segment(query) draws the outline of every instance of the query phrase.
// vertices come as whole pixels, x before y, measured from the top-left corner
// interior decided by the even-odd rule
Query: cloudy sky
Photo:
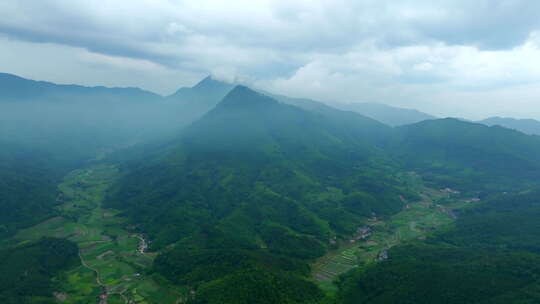
[[[378,102],[405,107],[413,107],[439,116],[459,116],[474,119],[495,115],[540,118],[540,1],[528,0],[238,0],[116,0],[112,1],[60,0],[2,0],[0,4],[0,71],[38,80],[89,85],[137,86],[163,94],[170,94],[179,87],[192,85],[209,73],[225,80],[242,82],[273,92],[331,102]]]

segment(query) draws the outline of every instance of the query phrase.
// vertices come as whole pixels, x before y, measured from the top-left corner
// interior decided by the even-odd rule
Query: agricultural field
[[[22,230],[8,242],[18,244],[33,241],[45,236],[66,238],[78,244],[81,266],[66,272],[55,279],[59,288],[55,295],[59,303],[73,304],[90,303],[112,304],[119,303],[181,303],[183,291],[170,285],[147,271],[153,262],[154,254],[145,252],[145,243],[144,236],[128,231],[125,219],[119,216],[119,211],[111,209],[104,209],[101,204],[107,188],[118,175],[118,169],[113,166],[95,166],[70,172],[59,186],[58,205],[58,216],[28,229]]]
[[[423,239],[432,232],[454,222],[456,218],[456,210],[467,208],[473,205],[444,191],[425,187],[418,176],[412,174],[403,177],[408,179],[409,186],[414,187],[422,199],[417,202],[406,202],[402,211],[386,219],[373,218],[368,220],[365,225],[369,231],[369,236],[359,240],[353,238],[342,241],[338,249],[332,251],[315,262],[312,266],[313,271],[312,278],[327,292],[337,291],[334,281],[338,276],[356,267],[383,260],[388,258],[387,250],[399,244],[409,241]],[[442,201],[446,203],[443,205],[438,203]]]

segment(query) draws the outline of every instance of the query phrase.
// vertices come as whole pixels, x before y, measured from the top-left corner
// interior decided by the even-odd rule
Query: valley
[[[381,219],[374,217],[368,220],[365,226],[358,228],[362,233],[350,239],[341,241],[338,248],[329,252],[324,256],[318,259],[312,266],[312,277],[323,290],[332,293],[336,291],[337,287],[334,282],[338,277],[354,268],[359,268],[388,259],[388,250],[395,246],[404,244],[408,241],[419,240],[425,240],[430,233],[437,231],[453,223],[457,217],[454,211],[475,206],[464,199],[453,198],[446,191],[429,188],[423,185],[420,178],[414,174],[403,174],[419,193],[423,200],[416,202],[407,202],[402,211],[386,219]],[[444,206],[439,203],[444,199]]]
[[[59,215],[33,227],[21,231],[9,242],[18,244],[37,240],[44,237],[66,238],[78,244],[81,266],[70,270],[55,279],[61,287],[61,291],[54,293],[59,303],[66,303],[177,303],[181,298],[182,291],[153,276],[147,274],[147,270],[151,265],[155,255],[144,251],[147,245],[142,235],[127,230],[124,219],[118,216],[119,210],[104,209],[101,205],[105,192],[110,184],[119,175],[116,167],[102,165],[76,170],[67,175],[59,187],[60,191],[57,208]]]
[[[129,303],[183,303],[187,289],[174,286],[158,275],[149,271],[156,253],[147,253],[148,242],[143,235],[135,232],[135,227],[128,225],[118,210],[105,208],[101,205],[105,194],[111,184],[119,175],[117,167],[110,165],[98,165],[71,171],[58,187],[59,193],[57,200],[57,216],[30,228],[19,231],[13,238],[5,241],[17,245],[38,240],[43,237],[65,238],[76,243],[79,247],[80,266],[53,279],[62,287],[54,294],[58,303],[98,303],[102,304]],[[407,203],[402,211],[386,219],[374,218],[367,220],[362,233],[340,241],[338,249],[331,250],[312,265],[312,278],[326,292],[333,293],[337,289],[333,281],[349,270],[385,259],[388,249],[413,239],[424,239],[428,234],[436,229],[452,223],[455,218],[449,215],[448,210],[457,209],[472,205],[461,200],[455,200],[442,206],[436,202],[442,199],[448,199],[449,193],[425,187],[418,176],[408,174],[407,177],[421,195],[422,201]]]

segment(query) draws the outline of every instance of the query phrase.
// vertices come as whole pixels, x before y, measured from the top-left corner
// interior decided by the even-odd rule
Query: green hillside
[[[2,148],[0,152],[0,239],[12,235],[18,230],[38,223],[55,215],[54,207],[57,197],[57,183],[66,171],[62,164],[51,160],[48,154],[42,151],[32,149],[12,143],[0,141]]]
[[[498,303],[534,303],[540,300],[540,284],[539,275],[540,249],[538,239],[540,228],[537,220],[540,208],[540,191],[534,191],[517,195],[505,195],[489,200],[465,213],[459,218],[454,226],[445,231],[436,234],[424,242],[401,246],[391,249],[387,261],[356,270],[342,277],[340,283],[339,303]]]
[[[51,278],[59,274],[65,270],[79,265],[78,250],[77,246],[68,240],[49,238],[44,238],[36,242],[29,244],[22,245],[12,248],[4,248],[0,249],[0,298],[1,302],[7,304],[34,303],[38,304],[53,303],[58,303],[53,296],[53,293],[58,291],[58,282],[54,282]]]
[[[268,269],[268,274],[258,279],[284,284],[282,271],[286,277],[297,278],[295,284],[306,285],[302,278],[308,274],[306,262],[324,254],[332,238],[352,234],[372,214],[387,215],[400,211],[403,204],[398,195],[408,196],[407,188],[392,176],[391,164],[371,140],[361,137],[367,125],[360,121],[358,129],[341,127],[339,123],[289,105],[285,105],[239,85],[214,109],[184,131],[179,141],[158,157],[124,167],[125,175],[110,193],[108,206],[124,210],[132,223],[150,235],[152,249],[157,250],[171,244],[176,245],[160,254],[155,263],[156,270],[174,282],[200,287],[204,295],[239,281],[249,284],[251,279],[240,280],[241,275],[251,277],[256,269]],[[388,128],[374,121],[371,127],[374,133]],[[218,298],[208,295],[210,303],[219,303]],[[240,285],[234,293],[250,286]],[[302,303],[306,301],[294,300],[290,303]],[[249,303],[247,298],[237,303]]]
[[[465,122],[454,119],[442,119],[421,122],[417,124],[401,127],[396,130],[395,140],[389,149],[408,169],[420,172],[424,177],[441,186],[457,187],[466,190],[488,190],[509,191],[514,188],[526,189],[528,185],[536,183],[540,175],[540,138],[497,126],[489,127],[483,125]]]

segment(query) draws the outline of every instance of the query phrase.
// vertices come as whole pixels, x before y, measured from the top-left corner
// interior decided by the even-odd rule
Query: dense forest
[[[52,217],[55,213],[54,208],[57,192],[56,186],[65,171],[51,163],[47,153],[37,150],[28,149],[20,145],[0,141],[3,148],[0,153],[0,239],[12,235],[19,229],[33,225]]]
[[[424,178],[438,186],[445,185],[463,190],[511,192],[520,189],[525,190],[535,184],[539,177],[540,171],[540,137],[526,135],[517,131],[497,126],[490,127],[449,118],[448,119],[430,120],[397,128],[396,140],[391,147],[397,157],[402,160],[407,168],[421,172]]]
[[[424,242],[397,247],[390,250],[388,260],[371,266],[356,270],[342,277],[339,283],[340,290],[339,302],[346,303],[534,303],[540,300],[539,288],[540,262],[539,238],[540,228],[536,219],[540,214],[540,190],[516,195],[502,195],[486,202],[462,215],[453,226],[446,231],[437,233]]]
[[[52,281],[52,278],[61,273],[62,271],[79,265],[78,250],[77,246],[72,242],[62,239],[45,238],[36,242],[15,247],[3,248],[0,251],[0,290],[0,301],[7,304],[56,303],[53,293],[59,291],[57,282]]]

